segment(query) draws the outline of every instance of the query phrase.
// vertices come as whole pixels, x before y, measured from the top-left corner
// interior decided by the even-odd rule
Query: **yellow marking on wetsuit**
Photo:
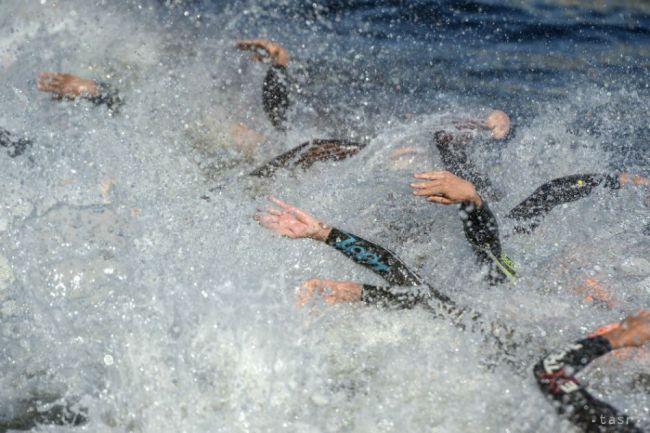
[[[500,262],[510,270],[512,274],[516,274],[516,266],[514,262],[504,253],[502,253],[499,259],[499,263]]]
[[[509,279],[511,283],[515,283],[517,281],[516,278],[515,265],[503,252],[498,260],[494,255],[489,249],[485,249],[485,251],[492,260],[503,274]]]

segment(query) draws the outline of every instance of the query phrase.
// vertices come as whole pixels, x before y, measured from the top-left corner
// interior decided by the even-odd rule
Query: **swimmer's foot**
[[[42,72],[37,79],[37,86],[40,91],[52,93],[55,97],[62,98],[64,97],[73,99],[77,97],[92,97],[97,96],[98,92],[97,85],[93,80],[85,79],[71,74],[63,73],[54,73]]]
[[[287,50],[278,43],[262,38],[257,38],[255,39],[243,40],[237,41],[235,47],[243,51],[251,51],[251,60],[261,62],[269,61],[273,64],[279,66],[288,66],[289,56]]]

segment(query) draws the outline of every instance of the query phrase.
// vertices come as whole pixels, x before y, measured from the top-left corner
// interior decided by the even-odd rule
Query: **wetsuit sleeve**
[[[290,105],[288,87],[289,80],[286,66],[279,65],[272,65],[267,72],[263,84],[263,108],[267,116],[274,127],[279,130],[286,130],[287,111]]]
[[[595,398],[583,387],[578,382],[575,375],[593,360],[607,353],[612,350],[610,343],[606,338],[598,336],[579,341],[558,352],[550,354],[540,361],[534,368],[534,374],[539,387],[547,397],[557,402],[557,409],[560,414],[565,414],[569,420],[585,432],[641,432],[627,416],[622,415],[612,406]]]
[[[574,175],[555,179],[541,186],[527,198],[510,211],[507,216],[518,221],[515,231],[523,233],[530,233],[540,224],[543,217],[555,207],[562,204],[572,202],[588,196],[600,185],[610,189],[620,189],[620,184],[616,175],[590,174]]]
[[[10,132],[0,127],[0,147],[7,148],[7,152],[10,157],[14,158],[23,154],[26,150],[33,143],[29,140],[24,138],[17,138],[13,136]]]
[[[390,284],[400,286],[415,286],[423,284],[420,278],[413,272],[392,252],[369,241],[363,239],[353,234],[333,228],[325,242],[328,245],[333,247],[355,262],[371,270],[380,276]]]
[[[87,99],[96,105],[105,105],[113,112],[118,112],[121,107],[124,103],[117,90],[109,84],[104,82],[96,82],[97,90],[97,94]]]
[[[434,133],[434,143],[441,157],[445,169],[462,178],[472,183],[480,194],[485,194],[492,195],[494,192],[490,179],[485,174],[480,172],[472,162],[468,158],[465,148],[469,139],[460,134],[454,135],[447,131],[441,130]]]
[[[477,207],[471,203],[462,204],[460,208],[460,214],[466,238],[472,247],[479,262],[490,267],[489,279],[492,284],[500,283],[509,279],[513,279],[516,273],[513,262],[502,252],[499,235],[499,230],[497,221],[494,215],[491,211],[487,203],[483,200],[482,207]]]
[[[434,288],[423,283],[422,279],[414,272],[409,269],[393,252],[353,234],[333,228],[325,242],[336,249],[355,262],[373,271],[385,280],[391,287],[383,288],[368,285],[368,295],[363,299],[370,304],[372,299],[378,303],[385,303],[390,300],[390,305],[405,308],[412,308],[412,302],[434,299],[441,304],[455,307],[454,302],[448,297]],[[423,291],[409,290],[401,291],[400,287],[427,289]]]
[[[418,291],[413,291],[411,287],[407,288],[391,287],[383,287],[364,284],[362,288],[362,300],[365,304],[374,305],[391,308],[405,308],[410,309],[421,303],[427,297]]]

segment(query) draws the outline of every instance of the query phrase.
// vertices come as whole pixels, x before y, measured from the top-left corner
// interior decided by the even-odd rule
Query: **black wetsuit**
[[[7,148],[7,153],[10,157],[14,158],[21,155],[26,151],[28,147],[32,146],[32,141],[25,138],[17,138],[13,136],[10,132],[0,127],[0,147]]]
[[[274,158],[250,173],[251,176],[264,177],[271,177],[279,168],[300,168],[306,170],[318,161],[339,161],[355,155],[365,147],[365,144],[339,139],[316,139],[311,141],[303,143],[288,151]]]
[[[502,253],[499,237],[498,224],[496,219],[489,209],[485,197],[494,198],[498,195],[495,191],[489,178],[478,170],[468,157],[465,148],[469,139],[463,134],[454,135],[446,131],[437,131],[434,135],[434,143],[440,154],[445,168],[456,175],[473,183],[482,198],[483,205],[473,213],[466,211],[472,208],[465,205],[461,206],[461,216],[466,234],[480,262],[490,267],[490,282],[498,283],[514,276],[514,264]],[[616,176],[597,174],[580,174],[555,179],[539,187],[534,193],[512,209],[505,217],[516,220],[515,232],[528,233],[533,231],[550,211],[559,205],[575,201],[588,196],[600,185],[610,189],[619,189],[620,185]],[[477,224],[481,227],[472,231],[480,235],[480,241],[470,238],[471,233],[466,228],[472,224]]]
[[[118,112],[120,108],[124,105],[124,101],[120,96],[118,90],[109,84],[104,82],[97,82],[96,85],[97,91],[97,95],[88,98],[93,104],[98,105],[106,105],[108,109],[114,112]]]
[[[426,283],[414,272],[407,267],[404,262],[391,251],[348,232],[333,228],[325,242],[355,262],[373,271],[385,280],[390,285],[386,286],[362,285],[362,301],[367,304],[371,304],[389,308],[412,308],[420,304],[433,312],[435,316],[444,318],[451,321],[454,325],[464,329],[467,326],[493,341],[504,355],[511,356],[517,346],[513,338],[514,332],[502,323],[486,321],[481,314],[467,307],[461,307],[448,296]]]
[[[286,66],[280,65],[272,65],[267,72],[263,84],[263,108],[271,123],[276,129],[284,131],[286,128],[285,124],[287,119],[287,111],[290,105],[288,93],[289,80]]]
[[[578,341],[562,350],[548,355],[534,367],[534,375],[543,393],[556,402],[558,412],[567,416],[570,421],[579,427],[582,431],[598,433],[602,432],[619,433],[642,432],[627,416],[623,415],[610,405],[595,398],[583,387],[576,380],[575,375],[593,360],[607,353],[612,350],[610,343],[606,338],[599,336]]]

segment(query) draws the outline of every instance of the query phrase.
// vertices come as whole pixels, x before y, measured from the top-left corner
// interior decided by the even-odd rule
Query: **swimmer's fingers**
[[[444,197],[436,196],[431,196],[427,199],[431,202],[437,203],[440,204],[447,205],[456,203],[456,202]]]
[[[271,215],[279,216],[283,215],[283,212],[272,207],[267,207],[264,211],[260,211],[260,213],[265,213]]]
[[[317,221],[314,217],[298,208],[294,206],[288,204],[270,195],[269,200],[271,201],[282,209],[291,214],[297,219],[303,223],[308,224],[317,223]]]
[[[37,78],[37,88],[42,91],[52,92],[55,88],[54,80],[55,80],[54,74],[45,72],[41,72]]]
[[[430,172],[416,173],[415,172],[414,177],[418,179],[439,180],[444,179],[446,175],[449,172],[443,171],[432,171]]]
[[[267,53],[257,53],[261,56],[269,56],[272,50],[274,44],[270,41],[265,39],[249,39],[247,40],[241,40],[236,42],[235,47],[243,51],[263,50]]]
[[[264,60],[269,56],[264,56],[259,53],[251,53],[249,57],[252,61],[257,62],[264,62]]]
[[[442,184],[441,180],[433,180],[435,181],[421,182],[411,183],[410,186],[414,189],[426,189],[436,187],[440,187]]]

